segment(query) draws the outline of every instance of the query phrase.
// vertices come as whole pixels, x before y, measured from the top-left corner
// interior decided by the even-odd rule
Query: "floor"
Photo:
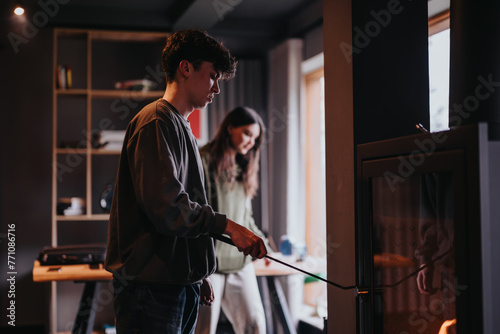
[[[229,321],[225,317],[221,311],[221,316],[219,321],[217,329],[216,334],[233,334],[235,333],[232,328],[232,326]]]
[[[216,334],[234,334],[234,332],[232,328],[231,324],[223,325],[225,324],[219,324],[219,326],[217,328]]]

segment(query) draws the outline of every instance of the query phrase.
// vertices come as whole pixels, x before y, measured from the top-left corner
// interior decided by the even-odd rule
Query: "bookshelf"
[[[103,130],[124,130],[131,119],[143,106],[163,96],[164,90],[163,74],[161,70],[161,51],[167,37],[171,34],[164,32],[146,32],[112,31],[56,28],[53,32],[53,99],[52,164],[53,168],[52,181],[52,207],[51,242],[53,246],[81,243],[101,243],[106,242],[108,214],[100,205],[100,195],[107,184],[113,184],[119,160],[120,149],[96,148],[96,136]],[[63,282],[51,282],[51,300],[50,333],[66,332],[71,330],[67,325],[73,321],[75,314],[71,315],[73,307],[76,312],[81,293],[74,284]],[[115,83],[129,80],[149,80],[153,85],[149,90],[136,91],[115,89]],[[83,200],[84,206],[70,215],[61,210],[61,201],[79,197]],[[60,84],[59,70],[63,65],[71,69],[71,86]]]

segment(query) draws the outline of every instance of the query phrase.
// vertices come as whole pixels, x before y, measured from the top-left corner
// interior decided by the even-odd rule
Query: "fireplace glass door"
[[[360,286],[365,286],[368,293],[359,299],[360,314],[364,323],[364,333],[410,334],[434,333],[457,333],[457,299],[462,287],[457,280],[457,261],[460,251],[456,251],[457,238],[462,238],[463,195],[462,186],[463,174],[460,162],[461,154],[454,153],[416,158],[409,156],[370,162],[363,166],[365,181],[364,190],[366,195],[364,203],[365,217],[358,233],[363,259],[360,263]],[[422,162],[411,165],[412,160]]]

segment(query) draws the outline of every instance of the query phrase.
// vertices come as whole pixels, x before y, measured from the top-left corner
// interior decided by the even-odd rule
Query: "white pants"
[[[214,302],[211,307],[205,306],[200,306],[195,334],[215,334],[221,309],[221,307],[225,315],[232,325],[233,329],[236,334],[266,334],[266,329],[265,316],[253,264],[250,263],[238,272],[230,274],[214,274],[209,277],[213,286],[215,298]]]

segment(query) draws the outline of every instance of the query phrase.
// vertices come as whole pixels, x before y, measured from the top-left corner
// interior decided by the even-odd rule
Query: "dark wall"
[[[352,2],[353,24],[352,58],[353,70],[355,144],[393,138],[416,133],[415,124],[420,123],[429,128],[428,36],[427,13],[427,2],[406,0],[357,0]]]
[[[485,0],[463,0],[451,2],[450,15],[450,96],[449,100],[450,108],[450,116],[449,127],[456,128],[467,123],[488,122],[489,136],[490,140],[500,140],[500,95],[497,90],[500,85],[500,43],[500,2]]]
[[[35,258],[44,245],[50,245],[51,221],[51,162],[52,128],[52,93],[51,89],[52,75],[52,32],[32,24],[30,29],[21,29],[8,15],[6,8],[2,8],[0,35],[0,65],[1,71],[0,110],[0,152],[1,156],[0,171],[0,212],[1,228],[0,237],[2,278],[0,282],[2,315],[12,300],[15,301],[15,319],[16,329],[25,326],[44,326],[48,318],[49,288],[48,283],[33,283],[31,272]],[[8,247],[7,238],[7,225],[15,224],[15,275],[8,275],[7,260]],[[10,286],[6,280],[11,276],[15,276],[15,297],[9,298],[8,293]],[[0,323],[2,327],[7,326],[8,317],[3,316]]]
[[[303,40],[304,38],[304,61],[319,54],[323,52],[323,24],[313,29],[304,35]]]

